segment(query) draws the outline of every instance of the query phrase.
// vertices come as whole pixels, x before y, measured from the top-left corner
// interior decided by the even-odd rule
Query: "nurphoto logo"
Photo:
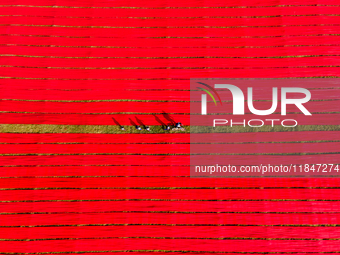
[[[339,110],[338,99],[339,94],[329,88],[339,88],[340,79],[334,78],[293,78],[271,79],[249,78],[238,79],[208,78],[191,78],[190,83],[190,171],[191,177],[226,177],[230,178],[253,177],[340,177],[339,157],[330,143],[322,153],[318,153],[324,144],[323,130],[328,130],[339,124],[337,116]]]

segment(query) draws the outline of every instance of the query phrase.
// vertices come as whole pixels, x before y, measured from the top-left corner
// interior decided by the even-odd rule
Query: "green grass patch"
[[[58,125],[36,124],[0,124],[0,132],[3,133],[92,133],[115,134],[122,134],[133,133],[146,134],[150,133],[154,134],[173,133],[208,133],[212,132],[221,133],[233,133],[256,132],[282,132],[305,131],[340,131],[340,125],[302,125],[292,128],[288,128],[280,126],[265,126],[257,128],[238,126],[233,127],[227,126],[219,126],[214,128],[212,127],[184,126],[185,131],[167,131],[163,129],[163,127],[158,125],[154,126],[150,126],[150,132],[146,130],[139,131],[133,126],[124,126],[126,131],[122,131],[119,126],[115,125]]]

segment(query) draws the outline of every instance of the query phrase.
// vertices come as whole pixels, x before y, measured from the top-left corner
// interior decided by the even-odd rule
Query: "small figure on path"
[[[182,124],[179,122],[177,123],[176,123],[175,127],[178,128],[182,128]]]
[[[180,130],[181,131],[185,131],[185,129],[183,128],[181,123],[179,122],[175,124],[175,126],[172,130],[176,131]]]

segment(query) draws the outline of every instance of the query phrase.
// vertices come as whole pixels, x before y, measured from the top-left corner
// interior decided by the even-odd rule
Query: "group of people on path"
[[[179,122],[175,124],[174,128],[172,128],[172,130],[178,130],[183,129],[182,124]],[[168,125],[163,129],[168,131],[171,130],[171,127],[172,126]]]
[[[168,125],[163,129],[167,131],[174,130],[184,130],[183,126],[182,125],[179,121],[178,123],[176,123],[174,127],[171,130],[171,125]],[[137,130],[141,131],[144,129],[141,126],[137,125],[135,126]],[[149,132],[151,131],[149,126],[145,126],[145,130],[149,131]],[[125,128],[122,126],[119,128],[123,131],[125,131]]]

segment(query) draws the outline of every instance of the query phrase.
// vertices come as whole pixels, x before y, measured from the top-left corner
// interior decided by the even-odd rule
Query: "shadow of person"
[[[130,124],[136,127],[137,127],[137,124],[130,118],[129,117],[130,123]]]
[[[176,123],[174,119],[167,113],[163,111],[162,110],[162,114],[165,119],[170,122],[171,125],[175,125]]]
[[[112,117],[113,120],[115,124],[119,126],[120,128],[124,128],[123,127],[116,119]]]
[[[135,118],[137,122],[141,127],[146,128],[146,126],[141,120],[136,117]]]
[[[166,125],[157,115],[153,114],[153,115],[155,119],[162,127],[163,128],[167,127],[166,126]]]

